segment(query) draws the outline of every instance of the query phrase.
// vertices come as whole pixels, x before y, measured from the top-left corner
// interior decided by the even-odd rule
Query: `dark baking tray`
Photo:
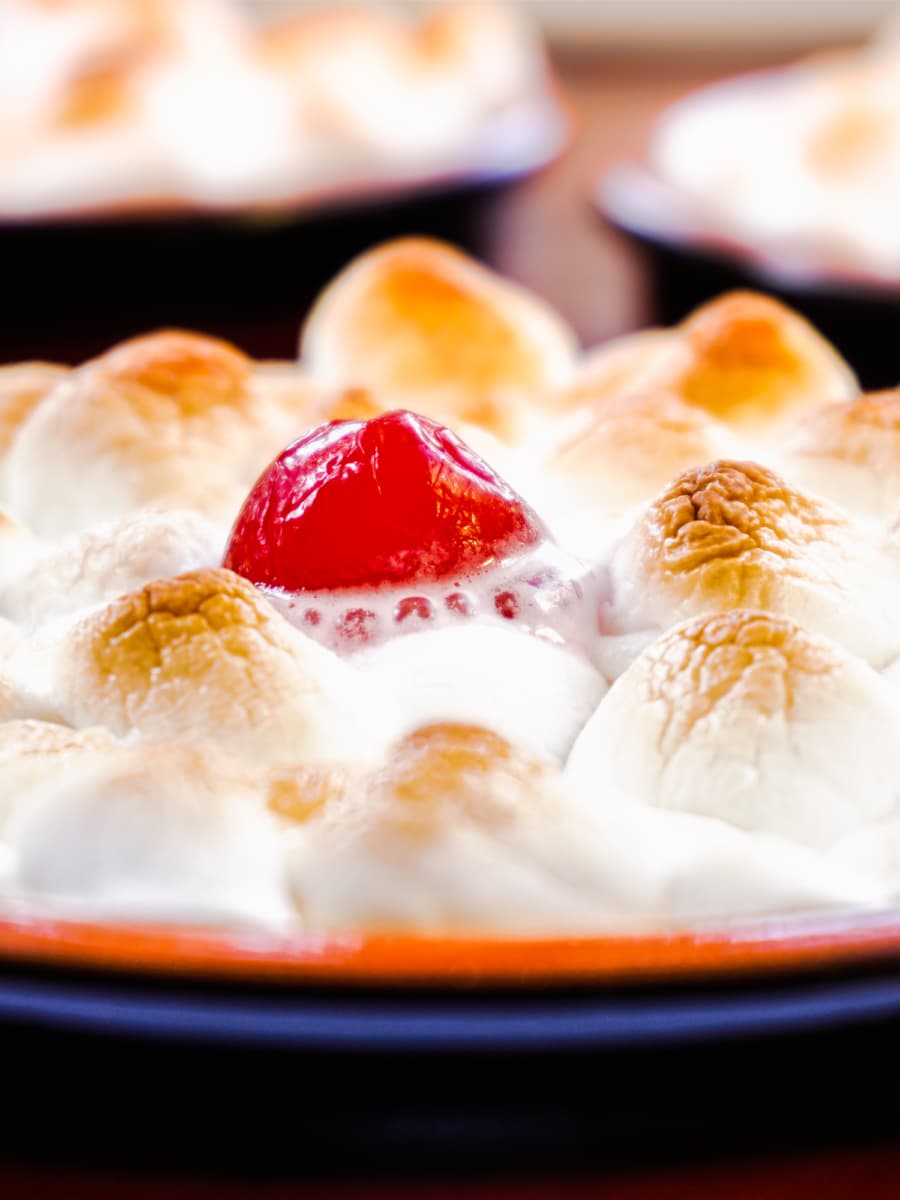
[[[494,117],[461,161],[442,170],[396,178],[371,176],[266,205],[204,207],[183,200],[138,201],[106,208],[50,212],[29,217],[0,216],[0,362],[40,359],[75,363],[103,351],[119,339],[160,327],[190,327],[234,341],[255,357],[293,358],[301,319],[321,288],[354,256],[382,240],[414,233],[442,238],[478,254],[486,231],[486,212],[497,192],[552,162],[567,144],[570,132],[569,112],[554,80],[548,76],[545,93],[520,110]]]
[[[252,987],[21,967],[7,962],[0,975],[0,1048],[14,1105],[0,1126],[0,1152],[47,1161],[303,1173],[529,1170],[707,1160],[721,1156],[880,1140],[900,1133],[895,1093],[900,1039],[900,964],[690,986],[414,990]]]
[[[477,251],[486,199],[507,183],[502,179],[400,199],[363,201],[328,213],[248,217],[197,216],[40,222],[0,225],[0,260],[4,285],[0,291],[0,362],[36,359],[76,363],[101,352],[120,339],[159,327],[187,327],[227,338],[255,357],[294,358],[301,319],[318,292],[352,257],[379,241],[409,233],[437,236]]]
[[[893,387],[900,382],[900,281],[814,270],[765,257],[750,247],[703,236],[701,232],[684,227],[666,211],[666,195],[638,168],[623,167],[612,171],[601,183],[595,197],[599,210],[633,245],[646,264],[654,321],[665,326],[675,324],[703,302],[734,288],[750,288],[772,294],[804,315],[836,346],[857,373],[865,390]]]

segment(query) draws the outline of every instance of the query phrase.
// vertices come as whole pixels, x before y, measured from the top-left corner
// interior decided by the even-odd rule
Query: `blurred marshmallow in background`
[[[0,0],[0,251],[7,286],[0,300],[0,361],[29,357],[77,362],[117,338],[160,325],[194,326],[231,338],[262,357],[290,357],[303,311],[319,287],[358,251],[411,228],[474,247],[481,196],[551,161],[565,145],[569,127],[550,74],[538,27],[522,7],[469,0],[424,6],[242,4],[236,0]]]
[[[0,0],[0,214],[38,214],[121,201],[150,205],[161,197],[198,201],[208,205],[292,200],[303,189],[453,167],[475,152],[481,129],[499,110],[545,97],[545,68],[536,31],[519,10],[476,3],[445,5],[417,12],[321,5],[279,14],[265,4],[248,11],[231,0],[67,0],[50,6],[39,0]]]

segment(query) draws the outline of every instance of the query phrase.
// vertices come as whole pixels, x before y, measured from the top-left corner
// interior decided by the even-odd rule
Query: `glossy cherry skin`
[[[260,477],[243,506],[229,538],[224,565],[258,584],[291,592],[355,589],[456,579],[528,548],[550,536],[537,515],[492,469],[451,431],[429,419],[407,411],[393,411],[365,421],[334,421],[317,427],[289,446]]]

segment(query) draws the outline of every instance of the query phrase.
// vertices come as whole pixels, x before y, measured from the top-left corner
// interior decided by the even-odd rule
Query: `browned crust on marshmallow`
[[[341,420],[365,421],[383,414],[386,410],[371,392],[363,388],[347,388],[323,401],[317,412],[318,419],[322,421]]]
[[[223,340],[181,330],[165,330],[133,338],[119,344],[87,367],[93,377],[127,386],[131,385],[170,399],[184,416],[192,416],[219,405],[243,405],[251,371],[251,360],[236,348]]]
[[[77,624],[68,636],[66,691],[74,693],[77,705],[121,735],[134,728],[160,736],[203,735],[246,727],[253,733],[254,714],[280,704],[292,678],[298,688],[303,684],[289,627],[250,583],[226,569],[197,571],[152,583],[115,601]]]
[[[797,313],[769,297],[740,290],[715,299],[694,312],[679,329],[687,355],[684,363],[671,383],[687,402],[701,407],[714,416],[743,428],[755,426],[765,427],[824,403],[849,397],[857,390],[851,372],[835,350]]]
[[[75,766],[97,764],[110,761],[114,756],[122,753],[122,746],[103,728],[74,729],[66,725],[35,719],[11,719],[0,722],[0,776],[4,781],[3,793],[0,797],[0,807],[16,801],[23,790],[46,783],[51,784]]]
[[[100,124],[127,120],[135,116],[134,72],[141,62],[137,55],[117,53],[111,55],[102,55],[84,64],[69,81],[54,119],[55,128],[64,131],[80,131]]]
[[[844,104],[837,111],[830,113],[813,133],[806,149],[807,160],[814,171],[831,179],[840,180],[864,170],[889,147],[895,124],[888,113],[847,95]]]
[[[247,635],[261,634],[266,639],[275,625],[275,613],[250,583],[226,569],[200,571],[148,584],[138,591],[118,599],[101,612],[86,619],[81,628],[87,631],[97,672],[111,679],[126,694],[147,686],[152,677],[168,670],[173,658],[179,661],[191,645],[199,643],[203,652],[211,643],[239,659],[246,659],[252,650]]]
[[[373,45],[382,45],[387,52],[398,56],[398,62],[411,53],[412,45],[410,34],[406,27],[387,13],[362,5],[349,5],[335,10],[321,9],[295,14],[266,25],[258,32],[257,41],[261,55],[273,68],[294,72],[326,51],[339,48],[342,42],[364,39]]]
[[[723,460],[682,473],[649,507],[639,527],[647,573],[690,587],[705,598],[717,600],[722,608],[745,606],[765,608],[771,603],[773,590],[784,575],[805,575],[805,555],[811,543],[829,539],[844,528],[843,518],[813,498],[793,488],[772,471],[756,463]]]
[[[548,776],[548,763],[514,745],[497,732],[475,725],[449,722],[425,725],[407,736],[396,747],[374,785],[375,794],[388,804],[385,818],[391,827],[415,838],[430,838],[442,821],[467,818],[484,827],[500,827],[510,820],[510,796],[523,797],[537,792]]]
[[[195,509],[217,520],[232,521],[245,491],[274,456],[314,420],[315,394],[300,372],[256,370],[250,358],[224,341],[185,331],[164,330],[125,341],[77,370],[32,413],[10,453],[10,481],[25,517],[41,532],[55,534],[132,511],[147,504]],[[49,499],[34,479],[41,465],[58,476]],[[97,486],[83,494],[83,478],[93,471]]]
[[[756,610],[734,610],[690,620],[660,637],[638,661],[643,701],[664,705],[666,717],[660,745],[664,753],[672,754],[695,727],[726,705],[754,711],[766,719],[792,710],[798,681],[804,677],[825,677],[840,668],[845,660],[837,647],[789,620]]]
[[[556,410],[590,406],[604,406],[608,401],[642,391],[642,379],[653,379],[671,369],[679,362],[679,338],[676,330],[651,328],[617,338],[597,349],[590,351],[581,361],[570,384],[550,399]]]
[[[368,772],[363,768],[345,764],[299,764],[270,772],[266,784],[266,799],[269,810],[292,825],[305,825],[314,819],[333,815],[365,787]]]
[[[345,385],[368,388],[381,400],[404,403],[440,420],[478,425],[503,438],[511,437],[518,421],[514,400],[544,392],[555,384],[560,364],[571,352],[571,336],[558,317],[533,298],[447,245],[425,238],[405,238],[370,251],[348,267],[321,295],[305,328],[303,346],[313,372],[321,368]]]
[[[69,369],[60,365],[36,361],[0,366],[0,457],[4,457],[21,427],[42,399],[58,384],[70,374]]]
[[[0,722],[0,758],[11,755],[18,757],[38,756],[42,758],[71,751],[108,749],[115,745],[107,731],[100,728],[77,730],[66,725],[40,720],[27,719]]]

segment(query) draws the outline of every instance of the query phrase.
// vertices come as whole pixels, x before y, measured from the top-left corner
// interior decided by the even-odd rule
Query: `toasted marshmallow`
[[[449,63],[426,53],[418,43],[417,31],[383,12],[361,9],[305,13],[263,32],[261,51],[268,68],[288,82],[293,93],[296,117],[329,158],[353,151],[401,166],[408,160],[435,162],[449,153],[461,151],[473,135],[473,124],[484,109],[484,100],[466,78],[465,63]]]
[[[6,717],[0,722],[0,842],[6,844],[7,823],[18,807],[27,806],[32,795],[47,786],[51,786],[74,771],[90,769],[120,752],[121,747],[102,729],[75,730],[68,726],[39,719],[22,719]]]
[[[387,411],[383,404],[370,392],[362,388],[351,387],[327,394],[317,409],[317,421],[346,420],[367,420],[380,415]]]
[[[4,508],[0,507],[0,589],[9,582],[20,576],[41,554],[43,547],[27,528],[18,521]]]
[[[589,817],[564,804],[558,771],[551,762],[512,744],[493,731],[475,726],[442,723],[417,729],[400,744],[363,794],[339,813],[328,810],[292,834],[288,865],[292,894],[305,926],[314,929],[499,929],[534,931],[597,926],[607,914],[604,879],[594,869],[593,846],[599,835]]]
[[[0,177],[0,195],[5,206],[26,212],[159,199],[233,200],[246,194],[234,185],[251,176],[251,199],[265,197],[275,152],[292,162],[289,137],[278,138],[280,124],[288,125],[285,100],[266,94],[275,86],[261,69],[253,70],[252,47],[233,5],[217,0],[112,0],[97,14],[103,35],[72,58],[63,77],[48,80],[47,98],[28,97],[40,110],[31,139],[19,138],[19,156]],[[66,39],[60,12],[47,19],[44,39],[37,38],[30,51],[42,68],[54,41]]]
[[[226,343],[199,335],[171,331],[146,335],[123,343],[81,368],[43,400],[24,425],[7,461],[10,506],[40,534],[55,536],[134,511],[145,505],[189,508],[230,523],[246,491],[270,459],[306,421],[297,392],[256,386],[250,360]]]
[[[900,389],[862,396],[841,404],[831,405],[812,412],[795,427],[780,458],[780,466],[790,479],[863,515],[882,518],[891,514],[900,502]]]
[[[278,450],[291,441],[308,427],[325,419],[319,414],[332,397],[322,394],[309,377],[301,370],[296,362],[288,360],[254,360],[251,364],[251,378],[250,385],[267,423],[271,422],[271,437],[267,434],[267,439],[275,446],[274,436],[279,437]]]
[[[515,436],[522,422],[524,401],[565,385],[573,368],[574,337],[557,316],[536,299],[445,244],[424,239],[407,237],[368,252],[347,267],[320,296],[303,331],[302,354],[314,378],[331,387],[354,386],[368,388],[395,407],[408,407],[456,427],[460,421],[482,427],[507,440]]]
[[[149,29],[119,29],[120,35],[72,63],[65,77],[50,84],[47,95],[38,103],[41,112],[28,137],[20,138],[16,153],[0,176],[0,202],[4,210],[24,214],[71,211],[80,207],[116,203],[136,196],[165,195],[174,183],[167,153],[148,127],[141,99],[141,83],[165,48],[156,41]]]
[[[262,781],[267,807],[286,826],[304,825],[326,813],[331,817],[355,803],[368,783],[372,767],[360,764],[331,762],[292,764],[271,768],[264,774]]]
[[[847,400],[859,393],[858,383],[849,367],[826,340],[801,316],[769,297],[749,292],[732,292],[707,303],[690,316],[679,328],[680,353],[677,360],[662,355],[653,381],[748,436],[771,440],[785,424],[805,412],[827,403]]]
[[[416,730],[397,746],[383,769],[352,794],[331,795],[289,835],[288,868],[293,896],[305,925],[315,929],[487,929],[538,932],[624,930],[773,911],[783,912],[877,902],[883,895],[851,869],[842,869],[804,846],[764,834],[748,834],[718,820],[628,805],[598,814],[571,803],[552,764],[482,727],[442,723]]]
[[[866,909],[885,902],[885,883],[870,876],[850,861],[845,864],[800,842],[774,834],[746,831],[718,819],[691,814],[631,806],[616,813],[614,821],[603,821],[606,853],[629,865],[633,874],[630,883],[635,898],[625,912],[643,914],[654,926],[718,924],[727,919],[806,913],[829,908]]]
[[[565,773],[581,800],[600,809],[615,800],[717,817],[742,829],[779,835],[818,849],[827,848],[843,836],[896,812],[900,787],[900,714],[890,683],[860,659],[790,621],[757,611],[737,610],[688,621],[657,639],[614,684],[575,742]]]
[[[69,370],[63,366],[41,362],[24,362],[0,367],[0,480],[5,474],[5,462],[11,446],[23,424],[43,397],[69,375]]]
[[[52,619],[69,616],[100,605],[153,580],[203,568],[213,568],[221,561],[226,531],[195,512],[144,510],[112,522],[104,523],[67,538],[45,550],[20,574],[0,590],[0,610],[14,621],[33,629]]]
[[[4,68],[0,85],[4,121],[22,122],[31,133],[55,106],[70,80],[84,62],[104,56],[116,45],[133,38],[135,32],[131,27],[135,10],[144,5],[124,5],[107,0],[81,0],[77,3],[48,4],[32,0],[5,0],[0,12],[0,42],[4,50]]]
[[[702,411],[665,392],[617,396],[583,409],[576,421],[575,414],[566,425],[567,435],[546,460],[544,466],[570,494],[569,506],[576,509],[621,511],[654,496],[677,474],[687,468],[734,452],[735,442],[726,427],[706,416]]]
[[[611,600],[605,615],[606,629],[614,634],[663,629],[691,616],[736,608],[758,608],[795,619],[808,628],[826,634],[880,667],[900,652],[895,616],[899,581],[895,565],[842,511],[790,486],[775,473],[752,462],[718,461],[681,474],[641,515],[614,554],[610,566]]]
[[[854,872],[867,880],[871,886],[880,890],[882,903],[896,905],[900,899],[900,818],[894,815],[857,831],[844,838],[833,847],[829,856],[829,865],[832,870],[837,869]]]
[[[288,917],[277,822],[266,809],[258,789],[229,762],[202,747],[138,746],[75,768],[69,761],[65,771],[32,787],[20,798],[7,824],[7,837],[15,855],[17,881],[31,902],[43,907],[61,905],[67,914],[197,922],[278,923]]]
[[[524,119],[528,140],[550,133],[559,120],[550,100],[538,40],[528,22],[487,5],[464,5],[408,23],[366,7],[333,6],[274,25],[248,22],[236,0],[82,0],[76,5],[4,0],[0,8],[0,43],[6,52],[0,77],[0,205],[21,213],[70,211],[72,206],[193,201],[214,205],[287,201],[354,183],[404,181],[494,161],[511,141],[515,157]]]
[[[85,59],[69,77],[48,123],[54,134],[82,134],[98,126],[133,122],[137,116],[138,99],[135,84],[135,74],[139,58],[145,53],[133,43],[109,49],[95,57]]]
[[[608,688],[605,679],[582,655],[530,633],[474,622],[462,628],[447,628],[395,638],[375,648],[358,652],[354,660],[360,671],[371,678],[373,687],[389,699],[397,737],[424,722],[447,720],[484,725],[517,742],[562,758],[582,726]]]
[[[225,569],[195,572],[149,584],[75,623],[62,638],[56,652],[52,689],[64,717],[78,727],[102,723],[115,734],[185,741],[211,740],[246,758],[271,763],[335,758],[353,761],[374,753],[385,703],[372,701],[362,680],[335,655],[294,630],[247,581]]]
[[[806,278],[826,280],[835,273],[895,278],[900,262],[900,242],[895,215],[900,187],[900,114],[896,85],[898,66],[896,47],[880,43],[811,57],[782,70],[762,72],[706,89],[680,100],[664,114],[651,142],[652,166],[697,234],[714,235],[767,261],[786,278],[794,270]]]
[[[216,205],[283,197],[307,174],[309,149],[294,124],[289,88],[259,61],[253,39],[235,5],[223,5],[220,0],[204,5],[194,0],[178,12],[178,52],[159,57],[141,79],[141,112],[152,138],[165,149],[167,167],[189,195]]]
[[[620,337],[587,352],[576,365],[573,377],[565,388],[549,397],[548,401],[556,411],[598,405],[610,400],[635,393],[646,394],[645,380],[649,380],[651,388],[658,375],[666,369],[676,370],[684,360],[677,330],[666,329],[648,329]]]
[[[418,47],[432,67],[450,72],[461,81],[471,99],[487,107],[502,104],[527,93],[539,84],[544,65],[535,33],[520,11],[514,8],[470,1],[438,7],[428,14],[417,31]]]
[[[5,629],[0,632],[0,641],[6,661],[0,668],[0,723],[26,719],[46,720],[52,722],[59,719],[58,707],[52,698],[47,696],[42,688],[34,685],[27,675],[16,669],[16,659],[23,651],[23,642],[19,639],[8,635]]]

